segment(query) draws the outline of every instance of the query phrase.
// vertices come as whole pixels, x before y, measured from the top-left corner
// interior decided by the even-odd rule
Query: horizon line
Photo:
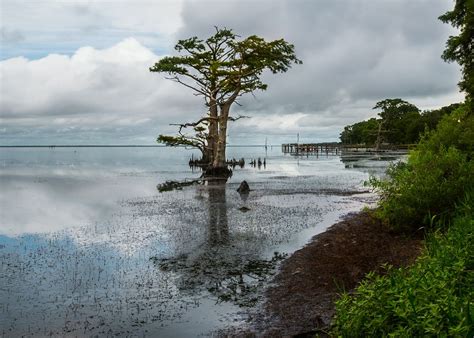
[[[128,144],[122,145],[114,145],[86,144],[68,145],[60,144],[51,144],[49,145],[0,145],[0,148],[88,148],[97,147],[95,148],[104,147],[108,147],[117,148],[124,147],[122,148],[133,147],[167,147],[171,148],[172,146],[160,145],[132,145]],[[229,147],[265,147],[265,144],[257,144],[243,145],[235,144],[233,145],[226,145]],[[186,148],[186,146],[173,146],[173,147]],[[266,145],[269,146],[275,146],[273,145]]]

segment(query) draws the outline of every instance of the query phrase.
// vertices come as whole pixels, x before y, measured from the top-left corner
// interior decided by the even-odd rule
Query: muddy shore
[[[366,212],[349,215],[342,221],[332,226],[325,232],[316,236],[303,248],[297,251],[293,255],[283,262],[280,271],[275,278],[273,284],[266,292],[266,300],[260,313],[254,316],[251,328],[235,334],[245,336],[313,336],[316,332],[324,335],[327,331],[334,313],[334,302],[342,290],[353,290],[368,272],[373,271],[383,273],[382,265],[387,263],[397,267],[412,263],[420,253],[422,238],[412,238],[390,231]]]

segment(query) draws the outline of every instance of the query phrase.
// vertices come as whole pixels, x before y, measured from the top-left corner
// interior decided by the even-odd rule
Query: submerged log
[[[157,189],[160,193],[175,190],[182,190],[183,188],[184,187],[193,185],[198,184],[203,184],[202,180],[198,179],[196,180],[175,181],[167,181],[163,183],[157,185]]]

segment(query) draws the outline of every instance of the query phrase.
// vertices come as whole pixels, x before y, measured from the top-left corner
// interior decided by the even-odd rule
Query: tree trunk
[[[213,164],[213,168],[221,168],[226,167],[226,147],[227,129],[227,125],[230,108],[230,104],[225,104],[220,107],[219,126],[216,153]]]
[[[375,148],[376,151],[379,151],[381,146],[382,140],[382,129],[383,121],[380,121],[379,123],[377,136]]]
[[[209,131],[207,139],[208,145],[208,162],[210,166],[213,165],[214,160],[217,152],[218,127],[218,108],[217,103],[214,97],[211,97],[209,105],[209,117],[211,118],[209,122]]]
[[[204,165],[209,165],[209,163],[212,163],[211,160],[212,153],[211,155],[210,150],[208,147],[204,147],[206,148],[202,149],[202,154],[201,163]]]

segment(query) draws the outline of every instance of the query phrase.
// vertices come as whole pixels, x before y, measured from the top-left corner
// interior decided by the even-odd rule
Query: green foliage
[[[444,116],[450,114],[460,106],[460,104],[459,103],[455,103],[438,109],[426,111],[422,112],[421,117],[422,122],[423,126],[429,129],[430,130],[434,130],[439,122],[443,117]]]
[[[368,146],[374,145],[378,139],[383,142],[394,144],[409,144],[416,143],[425,127],[418,108],[414,105],[401,99],[397,98],[395,99],[387,99],[376,103],[374,109],[381,109],[379,115],[381,119],[372,118],[366,121],[359,122],[352,125],[346,126],[340,136],[342,144],[364,144]]]
[[[207,124],[204,122],[199,122],[195,123],[181,124],[177,136],[161,135],[157,138],[157,142],[165,144],[166,146],[170,146],[174,147],[178,146],[182,146],[200,149],[204,156],[207,146]],[[192,127],[193,132],[189,133],[184,133],[184,130],[189,127]]]
[[[382,197],[377,214],[399,229],[413,230],[423,225],[436,229],[426,240],[424,252],[412,267],[397,269],[388,266],[386,275],[381,276],[370,273],[352,295],[345,293],[336,303],[336,314],[332,335],[345,337],[380,336],[463,336],[470,337],[474,335],[474,219],[474,118],[463,104],[450,114],[444,115],[436,130],[426,133],[415,151],[410,154],[407,162],[392,166],[387,172],[388,180],[370,180],[381,193]]]
[[[428,239],[424,252],[412,267],[395,269],[388,266],[386,276],[378,276],[372,273],[362,282],[353,295],[345,294],[336,302],[336,314],[333,331],[333,336],[352,337],[375,337],[392,336],[396,337],[445,336],[473,337],[474,333],[474,246],[474,194],[470,193],[446,235],[437,232]]]
[[[425,135],[418,148],[420,151],[429,150],[437,150],[443,147],[454,147],[467,155],[468,160],[472,160],[474,153],[474,117],[468,111],[467,105],[462,105],[451,114],[444,117],[442,121],[438,126],[436,130]]]
[[[402,118],[406,113],[413,112],[419,112],[419,109],[414,105],[410,103],[399,98],[393,99],[387,99],[377,102],[373,109],[381,109],[379,115],[384,121],[388,121],[395,120]]]
[[[174,147],[178,146],[182,146],[197,147],[195,143],[195,142],[186,138],[182,136],[177,136],[159,135],[158,139],[157,137],[157,142],[165,144],[166,146],[170,146]]]
[[[447,217],[454,209],[456,203],[461,199],[466,187],[473,185],[474,175],[474,168],[471,162],[467,161],[466,156],[454,147],[446,148],[442,147],[437,151],[416,151],[411,154],[407,164],[402,163],[391,167],[388,171],[389,180],[380,180],[372,179],[371,183],[381,192],[381,200],[378,214],[384,219],[388,220],[389,224],[397,229],[406,230],[415,229],[423,225],[429,226],[431,217]]]
[[[346,126],[340,136],[342,144],[364,144],[368,146],[372,146],[376,143],[379,132],[379,124],[382,124],[380,130],[381,141],[393,144],[413,144],[418,142],[425,131],[435,129],[440,120],[446,115],[450,114],[460,106],[460,104],[453,104],[434,110],[420,112],[417,107],[407,102],[400,99],[387,99],[377,103],[373,109],[383,109],[379,114],[379,119],[374,118]]]
[[[459,83],[460,89],[466,92],[468,101],[472,101],[474,98],[474,15],[474,0],[456,0],[454,8],[438,18],[445,23],[449,23],[454,27],[459,29],[459,35],[455,36],[450,36],[446,44],[446,48],[442,56],[444,60],[450,62],[455,61],[461,66],[462,72],[462,79]]]
[[[398,144],[415,143],[419,140],[419,135],[423,129],[421,122],[419,110],[416,106],[399,98],[387,99],[377,102],[373,109],[381,109],[380,115],[383,129],[383,140],[392,144]]]
[[[438,225],[438,229],[427,239],[424,253],[412,267],[396,269],[388,267],[386,276],[377,276],[371,272],[356,290],[354,295],[344,294],[336,303],[336,315],[332,335],[346,337],[369,336],[399,336],[403,337],[422,336],[449,336],[474,337],[474,129],[473,105],[474,93],[474,0],[455,0],[455,8],[440,17],[441,21],[451,23],[461,34],[449,37],[443,56],[444,61],[458,61],[462,69],[462,80],[459,84],[461,90],[466,92],[466,103],[462,105],[452,105],[439,110],[421,114],[421,120],[429,129],[437,125],[436,131],[426,132],[416,150],[409,155],[408,161],[391,167],[387,173],[388,179],[383,180],[371,179],[371,183],[380,192],[382,197],[377,214],[397,228],[413,229],[422,225],[429,226]],[[390,110],[393,102],[382,101],[375,106],[382,109],[381,116],[390,131],[390,122],[401,120],[395,105],[395,115]],[[445,236],[440,232],[449,226]]]
[[[472,157],[474,146],[474,116],[466,114],[464,106],[452,114],[445,116],[438,126],[437,130],[426,134],[415,151],[410,154],[407,163],[400,163],[389,168],[386,179],[377,179],[373,178],[369,181],[381,195],[381,199],[377,213],[382,218],[388,221],[391,226],[402,230],[416,229],[422,225],[429,226],[433,217],[444,218],[449,217],[456,205],[463,197],[466,189],[474,189],[474,162]]]
[[[229,29],[220,29],[216,27],[216,31],[214,35],[204,40],[194,37],[178,41],[174,49],[181,55],[164,57],[149,68],[151,72],[164,73],[168,75],[167,79],[174,81],[194,91],[194,95],[203,97],[207,110],[204,116],[199,116],[197,122],[178,124],[180,128],[177,136],[159,136],[158,141],[172,146],[181,145],[196,147],[202,151],[203,155],[202,161],[214,168],[220,168],[211,172],[222,172],[225,166],[227,135],[227,127],[228,121],[235,121],[243,117],[231,117],[230,112],[231,106],[244,94],[267,89],[267,85],[261,78],[265,69],[274,73],[284,73],[294,64],[303,63],[295,56],[294,46],[282,39],[267,41],[255,35],[242,39]],[[195,130],[195,135],[183,134],[183,128],[199,126],[201,122],[205,123],[204,130]]]
[[[295,55],[294,46],[281,39],[267,42],[263,38],[253,35],[238,41],[238,36],[230,29],[220,29],[216,27],[216,33],[204,41],[196,37],[183,40],[179,40],[175,47],[176,51],[185,55],[164,57],[150,68],[150,72],[162,72],[174,76],[173,79],[196,91],[200,95],[216,99],[220,98],[224,101],[228,100],[234,93],[238,94],[252,92],[256,90],[266,90],[267,86],[260,78],[264,70],[269,70],[273,73],[282,73],[287,71],[293,63],[298,64],[303,63]],[[184,79],[192,80],[187,84]]]
[[[340,136],[341,142],[345,144],[364,144],[368,146],[372,145],[376,142],[377,136],[378,126],[380,121],[374,118],[369,119],[369,120],[356,123],[352,125],[346,126]]]

